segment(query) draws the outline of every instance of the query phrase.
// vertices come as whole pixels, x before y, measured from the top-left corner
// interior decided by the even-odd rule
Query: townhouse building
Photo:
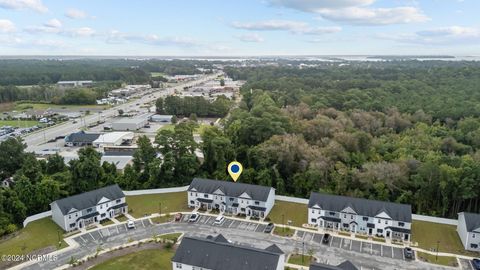
[[[458,214],[458,220],[457,231],[463,245],[466,250],[473,251],[480,251],[480,214],[474,213],[462,212]]]
[[[308,224],[321,228],[356,233],[405,241],[410,241],[411,237],[411,228],[412,216],[411,205],[372,200],[312,192],[308,204]]]
[[[53,221],[59,225],[64,231],[71,231],[83,228],[91,224],[100,222],[103,220],[110,218],[115,217],[128,211],[128,207],[125,200],[125,195],[118,185],[115,184],[91,191],[57,200],[51,203],[52,217]]]
[[[235,215],[243,214],[249,217],[265,218],[273,207],[275,199],[275,189],[271,187],[225,181],[206,179],[194,178],[188,189],[188,206],[192,208],[201,208],[207,210],[217,210],[221,213],[225,213]]]
[[[191,270],[225,269],[234,270],[284,270],[285,264],[285,256],[283,251],[275,245],[271,245],[265,249],[261,249],[233,244],[220,234],[215,237],[210,236],[206,238],[184,237],[181,242],[172,260],[172,269]]]

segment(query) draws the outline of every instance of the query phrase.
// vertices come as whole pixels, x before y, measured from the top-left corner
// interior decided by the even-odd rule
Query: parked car
[[[476,270],[480,270],[480,259],[473,259],[471,262],[474,269]]]
[[[322,241],[323,244],[329,244],[331,237],[331,235],[327,233],[325,234],[324,235]]]
[[[274,228],[274,224],[273,223],[269,223],[266,227],[264,231],[264,233],[270,233],[272,232]]]
[[[225,221],[225,217],[221,215],[217,217],[214,222],[213,225],[220,225]]]
[[[193,223],[194,222],[198,221],[199,217],[200,217],[197,213],[193,213],[190,217],[188,221]]]
[[[414,251],[409,247],[405,247],[404,250],[404,257],[407,259],[413,259],[414,257]]]
[[[127,228],[130,229],[135,229],[135,226],[134,221],[130,220],[127,222]]]
[[[175,214],[174,220],[177,222],[180,221],[183,215],[180,213],[176,213],[178,214]]]

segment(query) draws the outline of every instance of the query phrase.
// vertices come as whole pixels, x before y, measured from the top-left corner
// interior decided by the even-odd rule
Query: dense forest
[[[187,97],[169,96],[165,98],[160,98],[156,100],[156,112],[160,114],[167,114],[179,116],[189,116],[193,114],[200,117],[224,117],[228,112],[232,104],[231,100],[224,96],[219,96],[214,101],[210,101],[201,96],[195,97]]]
[[[0,235],[16,230],[25,216],[47,210],[52,200],[94,189],[112,183],[117,183],[126,190],[187,185],[194,176],[228,180],[226,165],[234,158],[243,164],[244,170],[238,181],[276,187],[277,193],[308,198],[311,191],[316,191],[412,204],[415,213],[454,218],[459,211],[480,211],[480,122],[478,107],[480,103],[480,67],[470,63],[427,63],[414,61],[397,63],[372,63],[368,65],[336,66],[298,69],[290,66],[230,68],[226,71],[231,77],[248,80],[241,90],[242,98],[237,106],[231,108],[221,125],[202,129],[202,143],[195,142],[193,134],[199,124],[191,120],[179,122],[173,130],[160,130],[153,143],[144,135],[137,139],[138,150],[134,154],[133,166],[128,165],[122,174],[117,173],[114,165],[100,162],[100,155],[92,148],[81,149],[80,158],[65,166],[61,156],[53,156],[44,161],[36,160],[33,154],[25,153],[23,143],[13,138],[0,143],[0,178],[13,177],[16,183],[13,189],[0,189]],[[199,109],[191,103],[179,98],[168,98],[157,102],[158,110],[165,111],[171,106],[185,110],[183,114]],[[201,163],[197,156],[197,150],[202,151],[204,159]]]

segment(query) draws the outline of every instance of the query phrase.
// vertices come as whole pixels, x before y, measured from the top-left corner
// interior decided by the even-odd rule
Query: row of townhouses
[[[172,260],[172,269],[176,270],[215,269],[242,270],[285,270],[285,254],[279,247],[274,244],[264,249],[260,249],[247,246],[237,245],[226,239],[223,235],[220,234],[214,237],[210,235],[206,238],[184,237],[181,242]],[[324,264],[314,263],[310,266],[310,270],[359,270],[351,262],[347,261],[337,266],[332,266]]]
[[[312,192],[308,204],[308,220],[306,221],[309,225],[328,230],[343,231],[404,241],[411,241],[412,210],[410,205],[372,200]],[[224,181],[194,178],[187,190],[187,203],[190,208],[210,210],[216,210],[222,214],[241,215],[263,219],[267,217],[275,204],[275,189],[271,187]],[[124,193],[117,184],[58,200],[51,203],[52,217],[57,224],[66,231],[71,231],[83,228],[93,223],[98,223],[106,219],[115,217],[128,211]],[[466,213],[459,213],[457,231],[465,249],[475,251],[480,251],[480,214]]]

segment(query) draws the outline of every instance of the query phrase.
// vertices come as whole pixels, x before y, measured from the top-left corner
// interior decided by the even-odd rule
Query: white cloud
[[[406,6],[383,8],[374,8],[370,6],[377,0],[269,0],[272,5],[285,7],[306,12],[318,14],[323,18],[329,20],[348,24],[361,25],[385,25],[424,22],[430,19],[416,6]]]
[[[270,4],[277,6],[281,6],[298,10],[306,12],[310,12],[314,13],[319,11],[323,9],[331,9],[352,7],[365,6],[372,4],[376,1],[374,0],[270,0]]]
[[[262,42],[264,41],[263,37],[262,37],[256,33],[252,33],[254,34],[245,34],[237,36],[238,39],[244,42],[252,42],[257,43]]]
[[[480,41],[480,29],[468,27],[456,26],[451,26],[447,27],[436,28],[415,32],[417,33],[408,33],[386,34],[381,34],[377,35],[378,38],[391,40],[403,43],[419,44],[428,45],[463,45],[467,43],[478,44]]]
[[[69,9],[65,12],[65,16],[72,19],[84,19],[88,17],[87,13],[81,10],[72,8],[70,9]]]
[[[95,30],[89,27],[80,27],[82,28],[72,29],[67,31],[66,33],[69,33],[73,35],[73,36],[77,36],[86,37],[92,36],[96,33]]]
[[[282,20],[267,20],[269,21],[251,22],[247,23],[235,22],[232,23],[232,27],[239,29],[247,30],[262,31],[287,31],[294,34],[301,34],[318,35],[330,33],[335,33],[341,31],[341,27],[311,27],[305,22]]]
[[[57,19],[52,19],[50,20],[45,23],[44,24],[45,27],[56,28],[61,28],[62,26],[62,22]]]
[[[133,42],[146,44],[156,46],[171,46],[192,47],[201,46],[198,42],[192,39],[184,37],[161,37],[157,35],[153,34],[146,34],[148,35],[140,34],[134,34],[124,33],[117,30],[112,30],[107,36],[106,42],[113,44],[119,44],[127,42]]]
[[[16,28],[13,22],[9,20],[4,19],[0,19],[0,33],[11,33],[16,31]]]
[[[48,8],[43,4],[41,0],[0,0],[0,7],[3,8],[8,9],[21,10],[28,9],[43,13],[47,12]]]
[[[32,44],[39,47],[43,47],[53,49],[66,48],[67,46],[67,45],[64,41],[60,40],[41,39],[37,40],[34,40]]]
[[[412,7],[379,8],[348,7],[350,8],[334,9],[322,9],[317,12],[324,18],[329,20],[351,24],[366,25],[381,25],[400,24],[420,22],[424,22],[430,19],[425,15],[418,8]]]
[[[435,28],[433,29],[425,30],[417,32],[418,35],[428,37],[438,37],[442,36],[457,37],[467,38],[472,37],[479,37],[480,35],[480,30],[475,28],[458,26],[450,26],[448,27]]]

